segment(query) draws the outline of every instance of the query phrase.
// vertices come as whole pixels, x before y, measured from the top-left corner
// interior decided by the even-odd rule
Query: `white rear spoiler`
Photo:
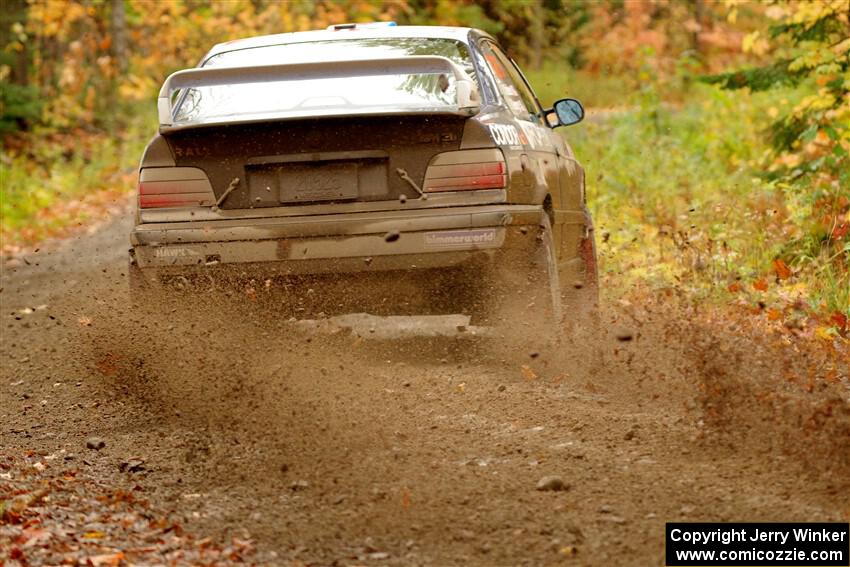
[[[178,71],[170,75],[163,84],[158,96],[158,112],[160,127],[169,127],[173,125],[172,93],[176,90],[209,86],[334,78],[410,74],[449,74],[455,77],[458,110],[469,112],[477,111],[480,99],[474,83],[464,70],[447,58],[439,56],[409,56],[409,57],[283,64],[256,66],[208,68],[197,68]]]

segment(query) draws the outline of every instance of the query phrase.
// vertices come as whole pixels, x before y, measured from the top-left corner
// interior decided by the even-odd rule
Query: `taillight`
[[[210,182],[203,170],[189,167],[162,167],[160,168],[145,168],[141,169],[138,191],[139,205],[140,209],[161,208],[173,208],[207,206],[215,205],[215,197]]]
[[[498,149],[488,149],[466,150],[447,152],[439,154],[432,159],[427,169],[423,188],[424,192],[440,192],[506,188],[507,182],[507,169],[503,153]]]

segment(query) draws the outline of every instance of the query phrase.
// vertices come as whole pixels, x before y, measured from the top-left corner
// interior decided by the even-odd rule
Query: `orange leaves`
[[[48,37],[56,37],[60,39],[65,39],[72,33],[75,24],[86,17],[87,13],[80,2],[55,1],[35,2],[30,6],[28,27],[33,31]]]
[[[29,450],[20,455],[0,454],[0,470],[14,478],[14,491],[0,489],[0,564],[11,559],[14,564],[33,565],[53,564],[110,567],[153,564],[174,565],[255,564],[250,559],[255,552],[252,540],[234,537],[225,542],[183,533],[182,529],[166,511],[152,507],[146,500],[135,497],[133,491],[116,490],[85,471],[62,471],[49,465],[57,455],[43,456]],[[68,517],[86,518],[78,530],[68,526]]]
[[[731,293],[737,293],[741,291],[741,286],[739,282],[733,282],[727,286],[727,290]]]
[[[819,326],[815,328],[815,335],[820,338],[826,341],[832,341],[835,334],[833,330],[825,326]]]
[[[785,280],[791,277],[792,273],[791,269],[787,265],[782,259],[777,258],[773,262],[773,267],[778,279]]]
[[[51,534],[47,530],[36,527],[28,527],[23,530],[20,536],[16,539],[15,543],[25,547],[29,547],[45,543],[50,540]]]
[[[551,381],[553,385],[558,385],[563,382],[569,380],[570,376],[568,373],[564,372],[563,373],[556,375]]]
[[[831,234],[831,238],[834,240],[840,240],[844,238],[850,231],[850,222],[845,222],[836,225]]]
[[[522,365],[520,370],[523,378],[529,381],[537,379],[537,374],[527,365]]]
[[[850,329],[850,322],[846,314],[836,311],[831,314],[829,321],[833,323],[840,333],[847,333]]]
[[[793,274],[791,268],[781,259],[777,258],[772,263],[772,268],[778,281],[789,279]],[[768,291],[769,287],[768,281],[765,276],[761,276],[752,283],[752,288],[757,291],[762,292]],[[741,291],[741,286],[736,282],[734,282],[727,287],[729,292],[736,293]]]
[[[575,556],[578,552],[578,548],[575,546],[567,546],[559,548],[559,553],[567,557],[571,557]]]
[[[125,556],[123,552],[120,552],[112,554],[104,554],[93,556],[88,558],[88,562],[95,567],[116,567],[121,564],[121,562],[125,560]]]
[[[109,376],[114,375],[118,370],[120,363],[120,358],[112,353],[107,352],[103,355],[98,357],[95,363],[95,366],[102,375]]]

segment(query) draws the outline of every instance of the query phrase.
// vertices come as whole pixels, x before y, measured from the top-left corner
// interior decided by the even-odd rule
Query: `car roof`
[[[397,38],[423,38],[450,39],[469,44],[469,37],[471,32],[478,36],[491,37],[487,33],[474,28],[442,26],[398,26],[394,25],[378,26],[373,25],[348,29],[334,29],[285,33],[251,37],[217,44],[205,55],[204,60],[224,52],[286,44],[349,39]]]

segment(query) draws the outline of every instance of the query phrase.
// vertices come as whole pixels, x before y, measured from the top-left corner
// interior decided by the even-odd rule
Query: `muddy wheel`
[[[562,275],[562,303],[565,315],[564,322],[565,329],[572,335],[586,330],[591,332],[597,328],[600,321],[598,276],[595,243],[592,230],[590,230],[580,244],[579,249],[579,255],[581,262],[581,267],[577,272],[573,271]]]
[[[562,294],[562,300],[563,310],[566,315],[564,320],[565,328],[570,331],[595,326],[599,323],[599,306],[598,290],[595,285],[575,283],[571,289],[565,290]]]
[[[494,267],[490,287],[489,301],[478,310],[476,320],[495,327],[498,334],[512,344],[537,344],[559,339],[562,315],[561,294],[552,231],[548,216],[544,216],[538,230],[522,233],[522,229],[509,229],[520,231],[527,245],[505,252]]]
[[[129,294],[130,304],[133,308],[137,308],[149,305],[157,293],[159,286],[158,282],[151,276],[144,273],[134,260],[131,259],[128,266],[128,274]]]

